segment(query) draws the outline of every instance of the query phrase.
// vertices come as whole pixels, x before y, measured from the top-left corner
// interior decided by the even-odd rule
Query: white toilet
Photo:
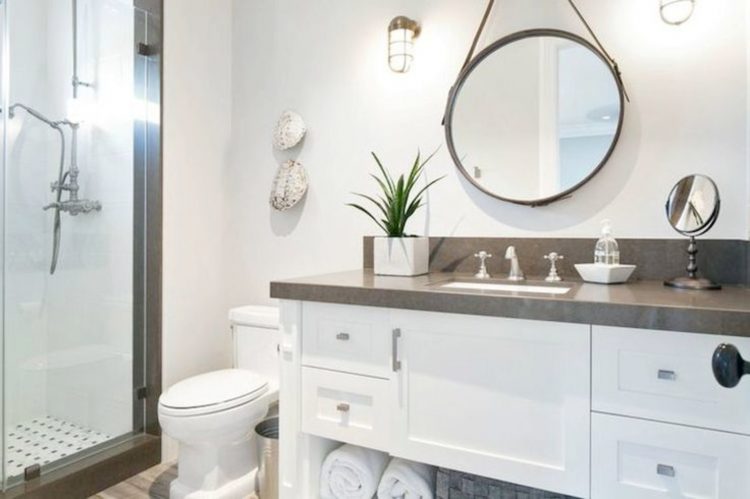
[[[254,428],[267,414],[278,398],[279,367],[277,350],[278,340],[278,309],[271,307],[246,306],[230,310],[229,316],[233,334],[234,368],[206,373],[180,381],[164,392],[159,399],[158,415],[163,432],[179,442],[178,478],[171,483],[170,499],[227,499],[244,498],[254,492],[257,467],[257,453],[254,438]]]

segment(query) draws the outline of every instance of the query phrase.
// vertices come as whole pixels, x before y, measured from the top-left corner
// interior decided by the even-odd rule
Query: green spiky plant
[[[428,188],[443,178],[443,176],[429,182],[421,189],[415,190],[417,182],[423,173],[426,164],[430,161],[437,151],[435,151],[422,162],[419,151],[408,175],[403,174],[395,180],[375,153],[371,153],[381,173],[380,177],[370,174],[380,187],[381,193],[375,197],[360,193],[352,193],[369,202],[377,211],[371,211],[357,203],[348,203],[348,205],[362,212],[375,222],[382,231],[389,237],[414,237],[405,234],[406,225],[410,217],[424,204],[423,197]]]

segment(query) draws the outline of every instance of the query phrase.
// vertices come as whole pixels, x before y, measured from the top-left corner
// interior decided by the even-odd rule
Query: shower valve
[[[93,211],[101,211],[102,207],[101,203],[97,201],[85,199],[83,200],[76,200],[51,203],[43,207],[43,210],[58,209],[63,212],[68,212],[72,217],[81,214],[89,213]]]

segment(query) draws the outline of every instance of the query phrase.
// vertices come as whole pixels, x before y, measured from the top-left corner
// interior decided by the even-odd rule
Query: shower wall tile
[[[67,347],[89,355],[86,363],[64,370],[49,386],[58,388],[55,399],[50,398],[50,413],[63,413],[66,419],[115,436],[132,430],[132,334],[133,159],[132,93],[133,71],[133,15],[126,2],[81,0],[81,78],[95,81],[96,91],[81,94],[92,101],[81,135],[82,151],[80,185],[85,197],[100,200],[104,209],[99,213],[69,220],[69,239],[63,267],[72,275],[79,302],[76,307],[85,320],[82,324],[58,314],[58,320],[67,322],[71,329],[80,328],[78,332],[67,332]],[[80,403],[66,405],[66,394],[78,397]]]
[[[55,134],[20,111],[8,127],[9,145],[6,172],[6,371],[8,425],[49,415],[115,436],[132,430],[133,295],[132,284],[133,237],[133,6],[122,0],[79,0],[79,51],[80,77],[95,84],[93,89],[81,88],[81,99],[89,103],[79,135],[80,197],[101,200],[102,212],[74,217],[63,213],[58,272],[49,276],[53,231],[53,214],[40,208],[54,199],[48,185],[57,177],[60,144]],[[70,105],[72,68],[70,3],[57,0],[24,0],[13,2],[11,25],[29,28],[11,32],[11,100],[32,106],[54,119],[65,118]]]
[[[45,235],[51,230],[48,217],[40,208],[48,199],[49,181],[56,172],[59,150],[56,157],[54,149],[60,145],[57,137],[44,125],[32,119],[22,110],[7,125],[7,162],[5,170],[5,264],[4,353],[3,372],[4,376],[5,426],[13,426],[20,422],[44,416],[47,412],[47,376],[43,366],[48,336],[44,302],[46,285],[41,263],[48,258],[51,242]],[[13,102],[21,102],[46,111],[50,101],[46,88],[46,32],[47,14],[45,1],[14,2],[10,22],[14,26],[26,26],[24,30],[14,30],[11,35],[13,42],[10,47],[10,96]]]

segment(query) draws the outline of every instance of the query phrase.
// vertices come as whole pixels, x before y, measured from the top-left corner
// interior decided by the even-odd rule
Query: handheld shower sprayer
[[[79,124],[66,120],[53,121],[35,109],[20,103],[16,103],[8,107],[8,118],[13,120],[17,108],[23,109],[31,116],[57,131],[60,138],[60,159],[57,179],[51,185],[51,189],[55,196],[55,201],[43,207],[44,210],[54,209],[54,223],[52,257],[50,268],[50,274],[54,274],[56,269],[58,260],[61,234],[61,212],[66,212],[73,216],[101,210],[102,206],[99,201],[78,198],[79,185],[77,180],[79,172],[77,164],[77,136]],[[65,171],[65,150],[66,144],[63,126],[68,126],[71,130],[72,143],[70,160],[71,164],[69,170]],[[69,193],[69,200],[63,200],[61,196],[65,190]]]

